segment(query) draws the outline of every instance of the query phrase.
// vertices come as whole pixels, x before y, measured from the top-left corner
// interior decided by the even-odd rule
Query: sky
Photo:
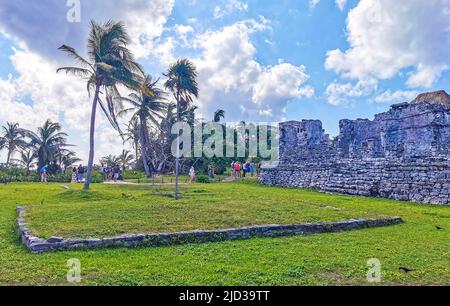
[[[71,76],[55,73],[58,67],[73,64],[68,57],[56,49],[63,44],[71,45],[84,55],[90,20],[101,22],[111,19],[124,22],[132,39],[130,48],[148,73],[157,78],[178,58],[190,58],[195,64],[199,73],[200,98],[195,102],[200,110],[200,117],[209,119],[218,108],[226,110],[226,121],[269,122],[309,119],[321,119],[326,132],[333,136],[339,134],[339,119],[373,118],[374,114],[389,110],[389,105],[412,100],[418,93],[443,89],[450,93],[450,0],[206,0],[14,0],[0,0],[0,125],[10,122],[18,122],[24,128],[35,129],[49,119],[61,122],[80,158],[87,160],[89,122],[91,103],[84,81]],[[109,154],[116,154],[129,147],[108,124],[103,115],[99,112],[96,130],[96,159]],[[5,153],[0,152],[0,161],[5,160]]]

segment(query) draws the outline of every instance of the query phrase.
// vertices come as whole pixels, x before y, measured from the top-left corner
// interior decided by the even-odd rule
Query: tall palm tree
[[[14,159],[13,161],[19,165],[27,170],[27,174],[31,173],[30,172],[30,170],[36,163],[36,156],[34,152],[32,150],[28,149],[25,149],[20,152],[20,159]]]
[[[25,130],[20,128],[18,123],[13,123],[7,122],[7,125],[2,127],[3,131],[3,136],[0,137],[0,149],[7,148],[7,155],[6,166],[8,166],[13,155],[18,149],[25,148],[27,144],[24,138],[25,134]]]
[[[196,68],[188,59],[182,59],[170,66],[168,70],[164,75],[167,79],[165,84],[165,88],[172,92],[177,105],[177,121],[181,122],[181,111],[188,108],[186,107],[193,103],[193,97],[198,98],[199,92],[198,84],[196,79],[198,75]],[[176,167],[176,185],[175,196],[177,200],[179,197],[179,191],[178,187],[179,175],[179,137],[177,137]]]
[[[214,122],[218,123],[222,120],[221,119],[225,118],[225,111],[221,109],[217,110],[214,114]]]
[[[132,112],[131,120],[139,122],[139,137],[142,159],[145,171],[148,177],[152,177],[152,172],[148,164],[148,153],[147,149],[150,141],[148,123],[158,128],[160,127],[160,122],[163,118],[163,114],[167,107],[164,96],[166,94],[157,86],[158,80],[153,80],[150,76],[146,76],[139,89],[129,94],[128,98],[121,98],[121,100],[130,103],[131,107],[122,111],[120,114],[123,115],[127,113]]]
[[[31,139],[30,145],[33,149],[34,153],[37,157],[38,161],[38,166],[39,168],[56,160],[61,151],[65,149],[65,147],[70,146],[67,143],[67,134],[62,131],[62,126],[58,123],[54,123],[49,120],[47,120],[42,127],[38,127],[37,133],[30,131],[26,131],[26,136]]]
[[[79,76],[87,81],[87,86],[89,97],[91,90],[95,90],[92,105],[90,128],[90,146],[87,175],[84,188],[89,189],[93,166],[94,154],[94,140],[97,105],[99,105],[114,128],[120,131],[120,128],[116,118],[116,115],[121,106],[116,98],[120,96],[117,85],[121,84],[129,88],[133,88],[139,86],[139,82],[143,73],[140,65],[136,63],[133,55],[126,46],[130,43],[130,39],[127,33],[124,25],[120,22],[109,21],[102,25],[91,20],[90,29],[90,33],[87,45],[88,61],[78,54],[74,48],[64,45],[59,48],[61,51],[65,52],[75,60],[81,67],[60,67],[57,72],[64,71],[68,74]],[[104,98],[100,96],[102,90]]]
[[[118,156],[118,160],[119,160],[122,167],[122,170],[125,171],[127,166],[133,161],[135,157],[131,154],[130,155],[130,151],[126,150],[123,150],[121,154]]]

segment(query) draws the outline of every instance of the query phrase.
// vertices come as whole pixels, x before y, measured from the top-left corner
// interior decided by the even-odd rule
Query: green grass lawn
[[[123,234],[148,233],[164,233],[182,231],[220,229],[255,225],[300,223],[311,222],[339,221],[354,218],[378,218],[376,212],[369,212],[343,200],[338,201],[340,205],[336,206],[335,198],[313,192],[287,190],[261,187],[254,182],[235,184],[210,184],[181,187],[182,198],[178,201],[166,196],[158,195],[173,192],[173,186],[165,186],[156,192],[149,185],[137,186],[95,186],[93,191],[86,192],[77,184],[67,191],[54,186],[34,202],[28,204],[27,220],[34,235],[46,239],[52,236],[71,238],[108,237]]]
[[[82,191],[80,185],[71,186],[70,190],[61,189],[60,184],[14,184],[0,186],[0,285],[23,285],[66,284],[67,260],[76,257],[81,261],[83,284],[132,285],[321,285],[366,284],[367,259],[378,258],[382,264],[383,284],[415,285],[420,284],[450,284],[450,207],[420,205],[386,200],[321,194],[313,191],[275,188],[260,186],[253,182],[230,183],[183,186],[183,198],[179,201],[159,195],[150,185],[93,185],[90,192]],[[29,206],[27,218],[35,234],[45,238],[51,236],[76,237],[104,237],[123,233],[162,232],[197,229],[213,229],[258,224],[320,222],[362,217],[401,216],[406,223],[395,226],[347,232],[300,237],[256,239],[239,241],[154,248],[128,249],[111,249],[50,253],[32,255],[19,243],[15,226],[17,205]],[[405,274],[399,267],[408,267],[415,271]]]

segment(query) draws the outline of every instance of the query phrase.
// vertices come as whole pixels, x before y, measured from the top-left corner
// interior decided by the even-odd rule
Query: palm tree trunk
[[[146,175],[148,176],[146,177],[150,177],[153,175],[152,174],[148,165],[147,152],[146,147],[145,132],[146,126],[143,118],[140,118],[140,135],[141,151],[142,159]]]
[[[137,163],[139,159],[139,141],[135,141],[134,143],[135,151],[135,159]]]
[[[84,186],[84,189],[88,190],[90,187],[90,182],[92,175],[94,156],[94,145],[95,129],[96,113],[99,95],[100,88],[99,84],[96,84],[96,88],[92,106],[91,116],[90,131],[90,147],[88,165],[86,179]]]
[[[10,163],[10,159],[12,154],[12,150],[10,149],[8,149],[7,157],[6,166],[8,167]]]

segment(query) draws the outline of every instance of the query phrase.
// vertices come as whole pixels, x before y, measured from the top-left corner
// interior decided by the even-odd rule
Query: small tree
[[[18,123],[13,123],[7,122],[7,125],[2,127],[3,131],[3,136],[0,137],[0,149],[7,148],[7,156],[6,165],[9,166],[12,157],[15,152],[26,147],[28,145],[24,139],[26,132],[25,130],[20,128]]]
[[[131,154],[130,155],[130,151],[126,150],[121,151],[123,152],[116,158],[119,160],[123,171],[125,171],[127,167],[133,161],[135,157]]]
[[[177,116],[177,122],[181,122],[181,114],[183,110],[187,109],[188,106],[193,103],[193,97],[198,98],[199,92],[198,84],[196,79],[198,75],[196,68],[193,63],[186,59],[181,59],[169,67],[168,71],[163,75],[167,77],[167,80],[165,86],[173,95],[176,102]],[[175,196],[177,200],[179,197],[179,185],[178,187],[179,179],[179,137],[177,137],[177,148],[175,165],[176,169],[176,179]]]

